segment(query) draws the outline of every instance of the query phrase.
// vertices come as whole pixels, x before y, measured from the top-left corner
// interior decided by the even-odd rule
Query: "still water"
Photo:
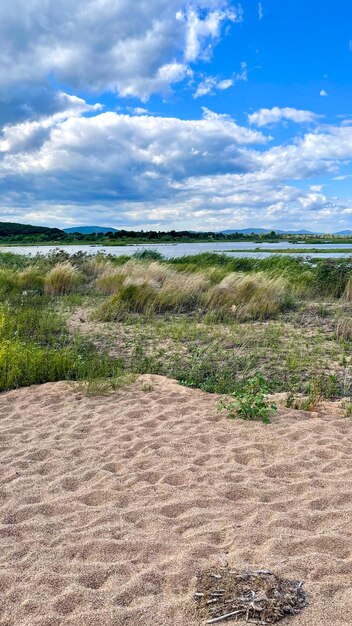
[[[147,244],[119,246],[87,245],[36,246],[27,246],[1,247],[0,251],[8,251],[20,254],[31,255],[41,254],[45,255],[55,250],[64,250],[71,254],[81,251],[88,254],[107,253],[115,256],[128,255],[132,255],[136,252],[146,250],[146,249],[159,251],[166,258],[171,258],[197,254],[204,252],[210,252],[225,253],[230,256],[237,257],[249,256],[258,258],[263,257],[270,256],[270,252],[260,253],[253,251],[262,248],[267,249],[280,250],[284,253],[287,248],[296,248],[298,253],[305,254],[305,249],[318,248],[322,250],[332,248],[342,250],[337,253],[314,254],[314,258],[325,257],[341,257],[352,256],[348,253],[343,251],[352,248],[352,244],[331,244],[331,243],[315,245],[311,244],[294,244],[286,242],[257,244],[253,242],[215,242],[213,243],[186,243],[164,244]],[[244,252],[236,252],[236,250],[247,250]]]

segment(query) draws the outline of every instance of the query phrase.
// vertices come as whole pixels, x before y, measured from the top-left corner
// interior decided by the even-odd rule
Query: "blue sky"
[[[226,0],[133,0],[115,0],[13,0],[0,6],[0,220],[60,226],[97,224],[134,229],[181,229],[214,230],[253,226],[294,229],[303,228],[330,232],[352,227],[352,80],[352,3],[348,0],[319,2],[298,0],[292,3],[275,0],[233,2]]]

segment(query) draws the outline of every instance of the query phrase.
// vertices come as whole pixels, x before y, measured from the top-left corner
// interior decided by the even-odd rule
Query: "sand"
[[[344,417],[334,404],[326,404],[322,412],[311,414],[281,408],[272,425],[229,420],[215,410],[215,396],[184,388],[162,377],[147,376],[107,397],[87,397],[78,389],[61,382],[4,393],[0,399],[0,556],[0,626],[197,626],[192,599],[196,571],[216,564],[271,569],[284,577],[305,579],[311,605],[299,616],[281,622],[282,626],[346,626],[352,624],[352,528],[351,524],[352,458],[352,419]]]

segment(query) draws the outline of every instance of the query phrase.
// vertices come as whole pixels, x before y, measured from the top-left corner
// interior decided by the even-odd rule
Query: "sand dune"
[[[296,411],[280,410],[271,426],[230,420],[216,412],[214,396],[184,388],[162,377],[144,377],[127,388],[104,398],[88,398],[66,383],[49,384],[2,394],[0,401],[0,552],[1,626],[197,626],[191,599],[197,570],[216,564],[269,568],[284,576],[305,579],[311,605],[298,617],[280,622],[297,626],[346,626],[352,624],[352,530],[351,526],[352,450],[352,420],[341,415],[334,405],[327,405],[322,413],[311,415]]]

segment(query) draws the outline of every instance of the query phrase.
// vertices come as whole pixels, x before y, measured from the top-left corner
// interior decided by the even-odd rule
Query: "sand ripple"
[[[268,568],[287,578],[303,578],[312,603],[301,616],[281,623],[299,626],[346,626],[352,624],[352,539],[351,535],[352,447],[352,419],[342,417],[333,405],[327,405],[323,413],[312,415],[282,409],[271,426],[230,420],[216,413],[214,396],[184,388],[159,376],[143,377],[153,385],[149,392],[140,381],[106,398],[88,398],[63,382],[14,391],[0,396],[0,626],[197,626],[190,603],[197,569],[228,562],[235,567]]]

